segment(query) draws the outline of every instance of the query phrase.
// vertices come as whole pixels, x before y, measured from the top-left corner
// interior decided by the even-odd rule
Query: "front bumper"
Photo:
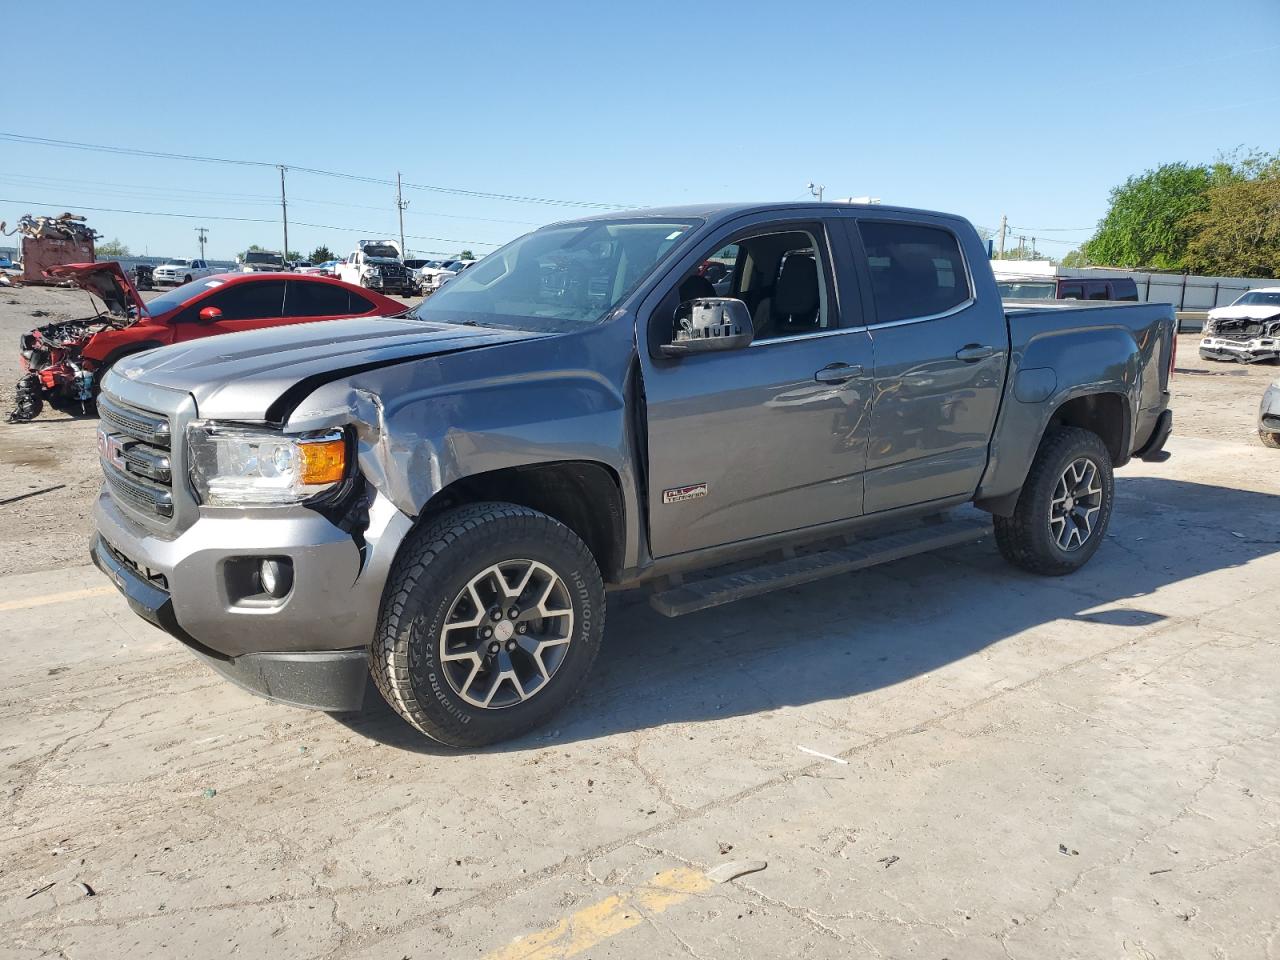
[[[135,613],[183,642],[197,656],[222,676],[252,693],[284,703],[331,712],[349,712],[361,709],[368,682],[367,656],[364,648],[351,650],[281,653],[251,653],[233,657],[220,656],[195,640],[178,624],[170,594],[124,560],[99,536],[95,536],[91,552],[93,561],[117,586]]]
[[[1280,359],[1280,339],[1273,337],[1259,337],[1247,340],[1210,336],[1203,338],[1199,346],[1200,358],[1215,360],[1229,360],[1247,363]]]
[[[353,710],[363,696],[365,649],[376,629],[382,590],[398,545],[413,524],[382,497],[370,504],[368,525],[359,539],[335,526],[318,512],[303,507],[244,510],[206,510],[177,536],[163,535],[137,523],[104,490],[94,507],[94,562],[117,585],[137,614],[182,641],[235,683],[271,698],[327,710]],[[244,570],[266,557],[288,559],[293,569],[292,588],[284,598],[274,599],[244,590]]]

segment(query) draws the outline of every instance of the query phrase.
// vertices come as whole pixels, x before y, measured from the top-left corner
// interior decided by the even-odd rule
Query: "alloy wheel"
[[[1103,491],[1100,471],[1095,463],[1087,457],[1080,457],[1067,466],[1057,481],[1050,504],[1048,521],[1051,535],[1059,548],[1068,553],[1078,549],[1091,539],[1103,501]]]
[[[443,671],[452,690],[470,705],[488,709],[500,709],[522,703],[544,689],[564,661],[573,636],[574,618],[571,596],[562,578],[546,564],[526,559],[515,559],[492,565],[474,576],[454,599],[440,633],[439,646]]]

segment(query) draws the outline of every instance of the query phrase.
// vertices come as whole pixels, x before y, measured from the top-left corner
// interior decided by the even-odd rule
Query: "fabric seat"
[[[820,297],[816,261],[810,254],[791,254],[786,257],[771,295],[762,300],[753,313],[754,332],[757,339],[792,335],[811,332],[819,328]]]

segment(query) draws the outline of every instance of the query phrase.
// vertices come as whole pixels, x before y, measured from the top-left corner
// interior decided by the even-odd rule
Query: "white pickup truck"
[[[192,282],[192,281],[214,275],[219,272],[216,268],[210,267],[207,261],[202,259],[172,259],[155,268],[153,275],[153,283],[157,286],[172,285],[176,286]]]
[[[417,279],[404,264],[398,243],[392,240],[362,240],[354,251],[338,265],[336,274],[339,279],[353,284],[384,293],[395,293],[405,297],[417,292]]]

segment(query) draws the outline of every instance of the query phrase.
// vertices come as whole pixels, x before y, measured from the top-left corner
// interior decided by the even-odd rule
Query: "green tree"
[[[1269,168],[1259,168],[1255,177],[1223,182],[1209,189],[1206,208],[1186,217],[1185,226],[1192,236],[1185,259],[1186,266],[1193,272],[1211,275],[1263,278],[1280,276],[1280,165],[1274,164]]]
[[[117,238],[114,238],[109,241],[96,244],[95,249],[97,257],[118,258],[127,257],[131,256],[129,247]]]
[[[308,259],[314,264],[318,264],[337,259],[336,255],[325,245],[319,245],[311,253]]]
[[[1085,267],[1090,265],[1090,262],[1083,250],[1077,248],[1070,251],[1061,259],[1061,266],[1066,267]]]
[[[1092,263],[1109,266],[1178,269],[1184,268],[1186,254],[1192,235],[1188,222],[1190,216],[1207,208],[1209,202],[1207,196],[1215,171],[1208,166],[1168,163],[1131,178],[1111,191],[1110,205],[1094,237],[1085,244],[1084,252]]]
[[[464,249],[459,255],[458,259],[469,260],[475,259],[474,255],[470,249]]]
[[[1036,260],[1049,260],[1053,259],[1032,246],[1014,246],[1006,249],[1002,259],[1009,260],[1025,261]]]

